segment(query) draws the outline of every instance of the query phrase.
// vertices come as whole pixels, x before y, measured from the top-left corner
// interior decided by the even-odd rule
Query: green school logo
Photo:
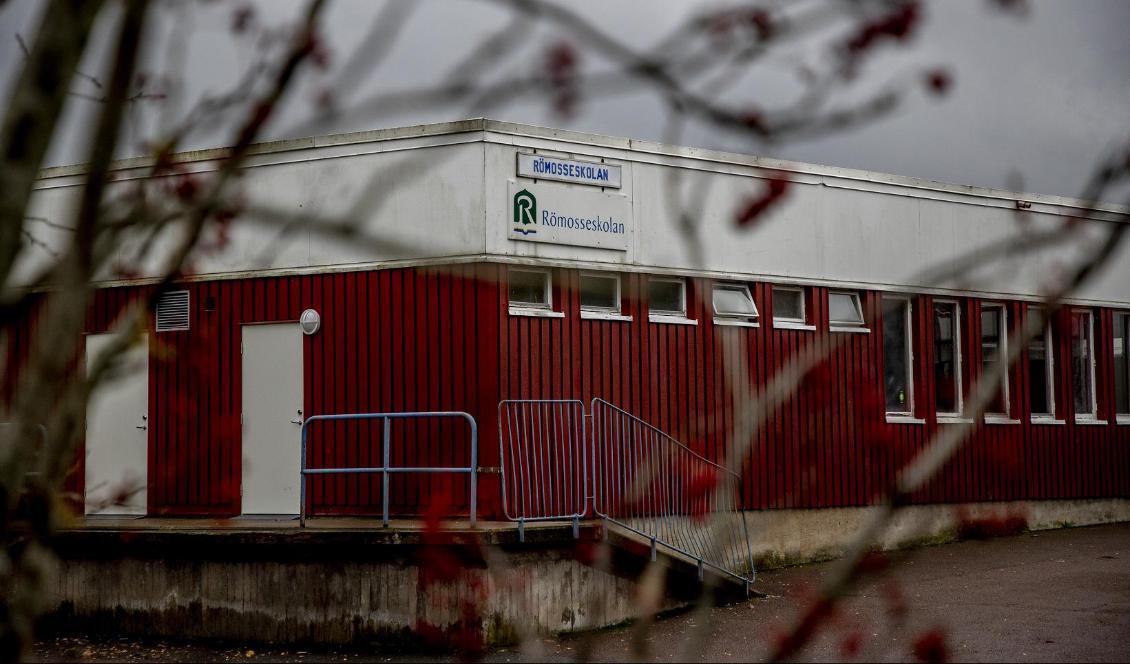
[[[524,189],[515,194],[513,201],[513,215],[514,231],[526,235],[536,234],[536,229],[531,227],[536,225],[537,211],[537,204],[535,196],[527,190]]]

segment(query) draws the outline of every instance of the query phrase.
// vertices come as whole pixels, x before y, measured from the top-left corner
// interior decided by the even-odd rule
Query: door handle
[[[290,420],[291,423],[301,425],[304,421],[302,417],[302,410],[298,408],[297,412],[298,418]]]
[[[147,424],[145,424],[141,425],[135,426],[136,429],[143,430],[147,430]],[[141,418],[142,420],[147,422],[147,416],[142,414]]]
[[[147,430],[147,426],[143,425],[137,425],[139,426],[135,426],[136,429],[143,430]]]

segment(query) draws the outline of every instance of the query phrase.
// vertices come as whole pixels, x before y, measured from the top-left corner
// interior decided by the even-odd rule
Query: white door
[[[300,435],[303,398],[303,349],[301,329],[294,323],[251,325],[242,327],[242,513],[252,515],[299,514]]]
[[[132,515],[145,515],[147,507],[148,405],[148,351],[147,340],[145,336],[121,358],[122,375],[101,381],[90,397],[87,406],[85,477],[85,510],[87,514]],[[88,369],[113,338],[113,333],[87,335],[86,343],[86,360]]]

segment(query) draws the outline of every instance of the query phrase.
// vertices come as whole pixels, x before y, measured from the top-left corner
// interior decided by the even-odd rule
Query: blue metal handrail
[[[307,512],[307,475],[351,474],[378,473],[382,475],[382,505],[383,527],[389,527],[389,475],[395,473],[450,473],[470,475],[470,524],[473,529],[477,524],[477,513],[478,432],[476,420],[468,413],[461,411],[418,411],[412,412],[368,413],[319,415],[311,416],[303,422],[301,431],[300,500],[300,526],[305,527]],[[470,465],[463,467],[390,467],[390,441],[391,421],[395,419],[425,419],[430,418],[462,418],[468,422],[471,436]],[[382,442],[382,465],[377,467],[337,468],[307,468],[307,442],[309,425],[315,421],[368,420],[379,419],[383,421]]]

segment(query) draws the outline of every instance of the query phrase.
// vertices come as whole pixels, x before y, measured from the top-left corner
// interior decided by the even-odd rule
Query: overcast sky
[[[679,143],[968,184],[1067,195],[1077,194],[1100,155],[1130,140],[1130,3],[1123,0],[1031,1],[1025,17],[1000,12],[988,0],[949,0],[927,3],[925,21],[908,46],[883,48],[861,73],[859,87],[833,100],[843,103],[890,81],[915,81],[919,71],[940,64],[952,73],[955,85],[946,97],[930,97],[917,85],[895,114],[862,128],[824,138],[778,145],[758,145],[702,124],[691,125],[679,138]],[[413,3],[394,39],[382,40],[392,51],[373,68],[361,59],[364,75],[336,96],[343,107],[382,92],[432,86],[460,64],[487,35],[504,26],[511,16],[494,4],[477,0],[423,0]],[[441,105],[363,114],[316,129],[320,133],[415,124],[475,115],[661,141],[667,116],[660,96],[647,88],[626,88],[617,94],[583,94],[577,113],[569,119],[557,114],[545,93],[502,105]],[[188,35],[186,85],[166,105],[173,117],[204,91],[220,91],[234,83],[253,55],[252,44],[231,34],[232,11],[246,2],[173,3],[157,15],[143,69],[158,72],[166,68],[170,41]],[[603,30],[643,52],[690,15],[720,4],[674,0],[574,0],[568,4]],[[334,80],[384,3],[364,0],[338,0],[331,5],[325,24],[331,53],[329,72],[306,78],[272,130],[274,136],[301,131],[320,89]],[[825,39],[799,45],[767,60],[720,96],[725,103],[783,107],[796,95],[798,62],[820,63],[827,54]],[[42,2],[19,0],[0,7],[0,85],[9,88],[22,58],[15,34],[32,39]],[[553,28],[537,25],[523,29],[528,37],[515,54],[490,72],[489,81],[538,72],[546,47],[562,37]],[[49,155],[52,164],[82,161],[82,135],[97,105],[74,98],[69,106],[65,128]],[[255,21],[277,25],[293,17],[302,4],[291,0],[268,0],[256,3]],[[156,106],[132,126],[130,151],[139,151],[139,141],[162,122]],[[229,134],[221,127],[195,135],[189,148],[224,144]],[[608,68],[608,61],[582,47],[581,58],[586,73]],[[84,68],[97,73],[107,50],[97,41]]]

